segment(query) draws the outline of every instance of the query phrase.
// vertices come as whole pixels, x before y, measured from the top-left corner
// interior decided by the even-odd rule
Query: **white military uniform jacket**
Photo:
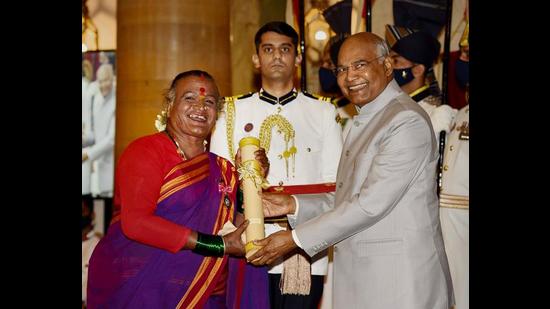
[[[426,112],[430,118],[436,139],[439,139],[439,135],[442,130],[449,134],[454,119],[457,113],[457,110],[446,104],[440,104],[440,99],[429,94],[430,91],[428,85],[427,85],[410,94],[411,96]]]
[[[99,90],[92,95],[91,99],[92,131],[90,146],[83,148],[82,151],[88,154],[89,160],[92,163],[94,171],[97,175],[97,188],[92,184],[92,195],[112,196],[113,189],[114,167],[114,148],[115,126],[115,86],[107,97],[103,97]]]
[[[435,174],[438,157],[437,145],[428,116],[422,108],[400,89],[393,79],[382,93],[373,101],[362,107],[358,115],[354,117],[350,131],[345,140],[338,170],[336,194],[321,194],[297,197],[299,206],[296,216],[289,216],[289,221],[302,248],[312,256],[334,243],[334,269],[333,308],[392,309],[449,309],[453,303],[452,286],[440,228]]]
[[[442,185],[440,195],[440,217],[445,246],[452,278],[456,303],[455,309],[469,309],[469,303],[469,105],[467,105],[458,112],[455,123],[447,138],[442,175]]]
[[[444,207],[468,209],[469,193],[469,105],[465,105],[458,113],[451,132],[447,138],[442,175],[442,182],[441,195],[446,201],[441,200],[441,206]]]
[[[342,147],[341,127],[336,120],[337,112],[335,108],[331,103],[294,90],[279,98],[270,95],[261,89],[259,93],[254,93],[235,98],[234,105],[234,112],[228,111],[227,103],[218,119],[211,138],[210,151],[233,162],[241,138],[249,136],[259,137],[262,124],[268,117],[276,114],[283,116],[291,125],[295,133],[295,141],[296,152],[294,162],[290,156],[286,161],[283,155],[287,148],[284,139],[284,133],[276,126],[271,131],[271,142],[267,155],[270,162],[270,168],[267,180],[270,185],[296,185],[330,183],[334,183],[336,178],[336,172]],[[327,261],[326,253],[312,259],[311,275],[325,275],[327,271]],[[232,140],[233,154],[228,149],[228,120],[233,114],[233,135]],[[266,236],[284,229],[277,224],[265,224]],[[282,259],[277,263],[273,264],[269,271],[271,273],[282,273]]]

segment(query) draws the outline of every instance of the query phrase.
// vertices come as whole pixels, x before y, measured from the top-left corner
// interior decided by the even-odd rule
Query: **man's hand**
[[[86,161],[88,158],[88,157],[87,153],[82,153],[82,162]]]
[[[248,261],[257,266],[262,265],[271,264],[277,259],[287,254],[293,250],[297,248],[297,246],[294,241],[292,237],[291,231],[279,231],[262,240],[258,240],[254,241],[255,245],[261,246],[263,247],[248,258]]]
[[[262,201],[264,213],[264,217],[275,217],[290,214],[294,214],[296,206],[294,198],[291,195],[275,193],[269,193],[265,192],[261,194],[262,198]]]
[[[246,220],[238,226],[236,230],[224,236],[223,237],[225,245],[225,254],[235,256],[245,256],[245,249],[244,244],[241,239],[241,235],[246,229],[250,221]]]
[[[264,178],[266,178],[268,174],[270,165],[269,160],[266,154],[265,149],[260,147],[259,150],[255,151],[255,160],[257,160],[260,164],[262,176]],[[240,148],[237,151],[235,158],[235,164],[238,168],[240,166],[242,161],[241,157]]]

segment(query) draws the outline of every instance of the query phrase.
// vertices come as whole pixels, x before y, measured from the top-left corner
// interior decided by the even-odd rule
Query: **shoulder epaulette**
[[[236,97],[236,99],[242,99],[250,97],[254,94],[254,92],[251,92],[244,94]]]
[[[249,93],[238,95],[233,96],[229,96],[223,97],[224,101],[235,101],[235,100],[247,98],[253,95],[255,93],[253,92],[249,92]]]
[[[333,100],[329,97],[327,97],[314,94],[309,93],[305,91],[302,91],[303,94],[308,97],[318,100],[328,102],[330,103]]]
[[[251,96],[255,93],[254,92],[250,92],[248,93],[239,95],[231,96],[227,96],[223,97],[223,100],[224,102],[233,101],[250,97]]]

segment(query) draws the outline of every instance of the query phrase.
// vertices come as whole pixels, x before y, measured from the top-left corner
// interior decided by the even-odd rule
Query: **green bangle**
[[[206,234],[201,233],[197,231],[197,239],[195,247],[192,251],[198,254],[206,256],[214,256],[221,257],[224,255],[225,247],[224,241],[222,236]]]
[[[243,206],[244,196],[242,189],[239,188],[237,191],[237,203],[236,201],[237,212],[244,214],[244,210]]]

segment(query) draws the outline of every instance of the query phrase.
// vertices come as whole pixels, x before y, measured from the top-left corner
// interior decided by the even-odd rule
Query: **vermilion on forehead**
[[[195,76],[191,76],[181,80],[178,82],[178,86],[186,85],[186,86],[191,87],[206,88],[204,89],[211,88],[215,88],[214,82],[208,79]]]

